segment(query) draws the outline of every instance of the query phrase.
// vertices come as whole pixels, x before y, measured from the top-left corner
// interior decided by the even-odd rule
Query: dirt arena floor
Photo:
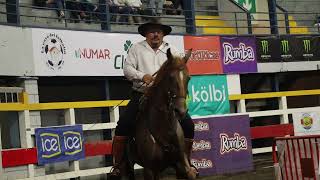
[[[197,178],[200,180],[274,180],[275,178],[272,157],[271,153],[269,153],[265,154],[255,155],[253,159],[254,163],[254,170],[250,172],[244,172],[233,174],[219,175],[215,176],[203,177]],[[162,175],[162,180],[175,180],[174,172],[171,170],[166,170]],[[137,170],[136,175],[136,179],[139,180],[143,180],[142,175],[142,170]]]

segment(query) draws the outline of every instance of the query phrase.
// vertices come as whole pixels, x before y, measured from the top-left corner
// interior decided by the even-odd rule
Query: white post
[[[281,96],[283,97],[278,98],[279,102],[279,110],[280,108],[283,112],[283,113],[280,119],[281,124],[288,124],[289,122],[288,113],[287,100],[286,96]]]
[[[117,106],[115,107],[110,107],[109,109],[110,115],[109,113],[110,118],[110,122],[117,123],[119,119],[119,107]],[[112,131],[112,136],[114,136],[115,130],[114,128]]]
[[[21,131],[22,129],[20,128],[20,136],[25,133],[25,140],[21,139],[21,146],[24,147],[30,148],[35,147],[34,141],[33,141],[31,132],[31,128],[34,128],[41,127],[41,120],[40,111],[25,111],[20,113],[24,113],[22,120],[19,112],[19,120],[20,124],[24,119],[25,126],[25,130]],[[21,86],[25,89],[24,90],[28,95],[28,100],[30,100],[26,103],[39,103],[39,96],[37,80],[39,78],[31,77],[22,77],[20,78],[24,80]],[[45,175],[45,168],[42,166],[36,166],[32,164],[28,166],[28,175],[29,177],[40,176]]]
[[[237,103],[238,110],[236,111],[239,113],[245,113],[246,112],[246,108],[245,99],[240,99]]]
[[[4,177],[3,170],[4,172],[2,165],[2,163],[0,163],[0,179],[4,179],[4,178],[3,175]],[[2,144],[1,129],[1,125],[0,127],[0,152],[2,152]],[[0,156],[0,162],[2,162],[2,156]]]
[[[32,137],[30,129],[31,128],[30,123],[30,114],[29,110],[25,110],[21,112],[19,112],[19,125],[20,135],[21,147],[24,148],[30,148],[34,147],[34,144],[32,140]],[[33,164],[29,164],[28,167],[28,177],[34,177],[35,175],[35,167]]]
[[[70,109],[65,110],[65,124],[68,125],[74,125],[76,124],[75,119],[75,113],[74,108],[70,108]],[[76,173],[80,171],[79,161],[70,161],[69,163],[71,170],[76,172]]]

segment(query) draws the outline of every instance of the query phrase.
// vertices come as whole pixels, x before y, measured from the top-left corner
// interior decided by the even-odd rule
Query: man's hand
[[[148,85],[153,82],[154,78],[153,76],[149,74],[145,74],[142,79],[142,81]]]

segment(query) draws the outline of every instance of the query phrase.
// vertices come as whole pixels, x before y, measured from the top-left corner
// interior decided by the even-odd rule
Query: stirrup
[[[114,177],[120,177],[121,176],[121,172],[119,167],[113,166],[110,171],[109,174],[109,176]]]

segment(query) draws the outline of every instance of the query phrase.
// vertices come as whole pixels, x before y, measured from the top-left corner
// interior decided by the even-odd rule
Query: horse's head
[[[167,75],[169,79],[169,83],[171,84],[168,89],[168,95],[170,104],[172,105],[174,110],[180,117],[184,117],[185,116],[187,112],[186,99],[188,92],[188,83],[190,78],[188,70],[186,65],[189,58],[191,54],[191,48],[183,58],[181,57],[173,56],[169,48],[167,51],[168,64],[168,68]]]
[[[146,96],[153,97],[158,97],[168,105],[169,105],[169,108],[175,111],[177,115],[181,116],[180,118],[184,117],[187,111],[186,102],[187,90],[188,82],[190,78],[186,64],[191,54],[191,50],[189,50],[187,54],[183,57],[173,56],[169,48],[167,51],[167,61],[163,64],[159,70],[155,79],[152,86],[146,91]]]

